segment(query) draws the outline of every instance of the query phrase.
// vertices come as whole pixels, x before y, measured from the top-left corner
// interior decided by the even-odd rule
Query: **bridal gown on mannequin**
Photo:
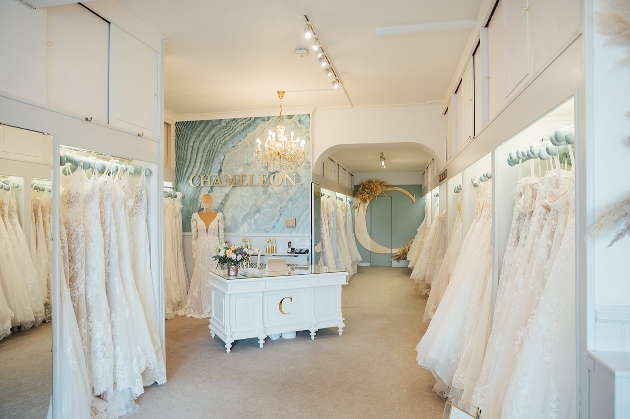
[[[431,289],[423,317],[424,323],[429,323],[435,313],[450,282],[453,269],[458,259],[462,244],[462,225],[461,200],[458,204],[458,211],[451,236],[438,273],[434,277]]]
[[[462,350],[460,343],[462,337],[471,334],[472,330],[464,330],[467,316],[481,301],[473,301],[473,294],[480,294],[477,290],[488,276],[492,266],[492,193],[491,180],[479,186],[475,217],[464,242],[449,285],[425,334],[416,348],[418,353],[417,360],[420,365],[432,372],[437,381],[435,391],[442,395],[448,394],[448,388],[451,387],[454,375],[458,366]]]
[[[217,267],[217,262],[212,258],[216,253],[216,248],[224,242],[224,219],[222,213],[217,213],[216,218],[207,226],[196,211],[192,216],[191,222],[192,244],[192,250],[193,258],[195,263],[187,300],[180,314],[188,317],[207,318],[211,316],[210,286],[209,271]]]

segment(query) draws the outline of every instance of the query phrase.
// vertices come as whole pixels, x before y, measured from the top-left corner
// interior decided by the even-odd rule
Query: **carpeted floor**
[[[0,418],[4,419],[45,418],[47,413],[52,390],[52,357],[51,353],[52,341],[52,325],[48,323],[35,328],[14,333],[0,341]]]
[[[376,418],[395,418],[436,419],[442,417],[444,401],[432,392],[433,376],[417,365],[415,347],[427,327],[421,321],[426,301],[409,278],[409,270],[404,268],[368,267],[361,270],[343,290],[343,313],[346,325],[342,338],[335,329],[320,330],[313,342],[307,332],[300,332],[295,340],[267,340],[262,350],[254,339],[235,342],[231,353],[227,354],[221,340],[209,338],[208,321],[179,317],[166,323],[168,382],[161,387],[151,386],[136,402],[141,406],[130,418]]]

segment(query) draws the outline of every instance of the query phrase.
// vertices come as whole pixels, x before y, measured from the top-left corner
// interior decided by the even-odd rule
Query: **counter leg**
[[[311,340],[314,340],[315,338],[315,334],[316,336],[317,329],[311,329],[310,332]]]
[[[259,343],[259,347],[262,349],[265,342],[265,337],[267,336],[259,336],[258,343]]]
[[[225,344],[227,354],[228,352],[230,354],[233,341],[228,339]]]
[[[338,329],[339,336],[342,336],[343,330],[343,329],[345,326],[345,325],[342,320],[339,324]]]
[[[211,337],[212,338],[214,339],[216,335],[214,331],[210,330],[212,331],[210,331]]]

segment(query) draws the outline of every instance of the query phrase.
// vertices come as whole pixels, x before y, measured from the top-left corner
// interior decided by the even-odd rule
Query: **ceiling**
[[[116,0],[122,5],[167,38],[165,61],[165,109],[178,114],[189,114],[270,109],[277,108],[276,90],[287,90],[284,107],[333,107],[420,103],[441,99],[454,72],[468,37],[470,29],[375,37],[374,27],[446,22],[475,19],[481,0],[347,0],[343,1],[321,0],[238,0]],[[295,56],[295,47],[309,47],[311,43],[303,37],[305,10],[308,14],[345,88],[334,91],[328,78],[312,52],[306,59]]]
[[[412,148],[406,143],[389,143],[383,144],[351,146],[335,152],[331,157],[336,160],[353,174],[371,172],[420,172],[424,170],[431,157],[425,152],[417,148]],[[386,169],[382,168],[379,156],[382,151],[386,159]]]

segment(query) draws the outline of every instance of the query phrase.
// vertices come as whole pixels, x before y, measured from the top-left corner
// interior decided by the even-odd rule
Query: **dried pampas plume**
[[[619,230],[618,230],[613,239],[608,246],[609,247],[630,234],[630,197],[609,205],[606,209],[598,218],[595,224],[586,238],[587,242],[588,241],[622,221],[624,221],[623,227]]]
[[[392,260],[400,261],[401,260],[405,260],[407,257],[409,251],[414,239],[411,239],[405,246],[401,247],[397,253],[393,256]]]
[[[609,37],[609,42],[614,45],[630,46],[630,3],[626,0],[609,0],[609,11],[595,13],[595,20],[599,31]],[[630,64],[630,52],[628,57],[618,64],[623,65]]]
[[[389,185],[384,181],[371,179],[366,182],[361,182],[354,197],[355,199],[354,205],[357,209],[361,203],[366,204],[377,197],[382,194],[386,196],[385,192]]]

